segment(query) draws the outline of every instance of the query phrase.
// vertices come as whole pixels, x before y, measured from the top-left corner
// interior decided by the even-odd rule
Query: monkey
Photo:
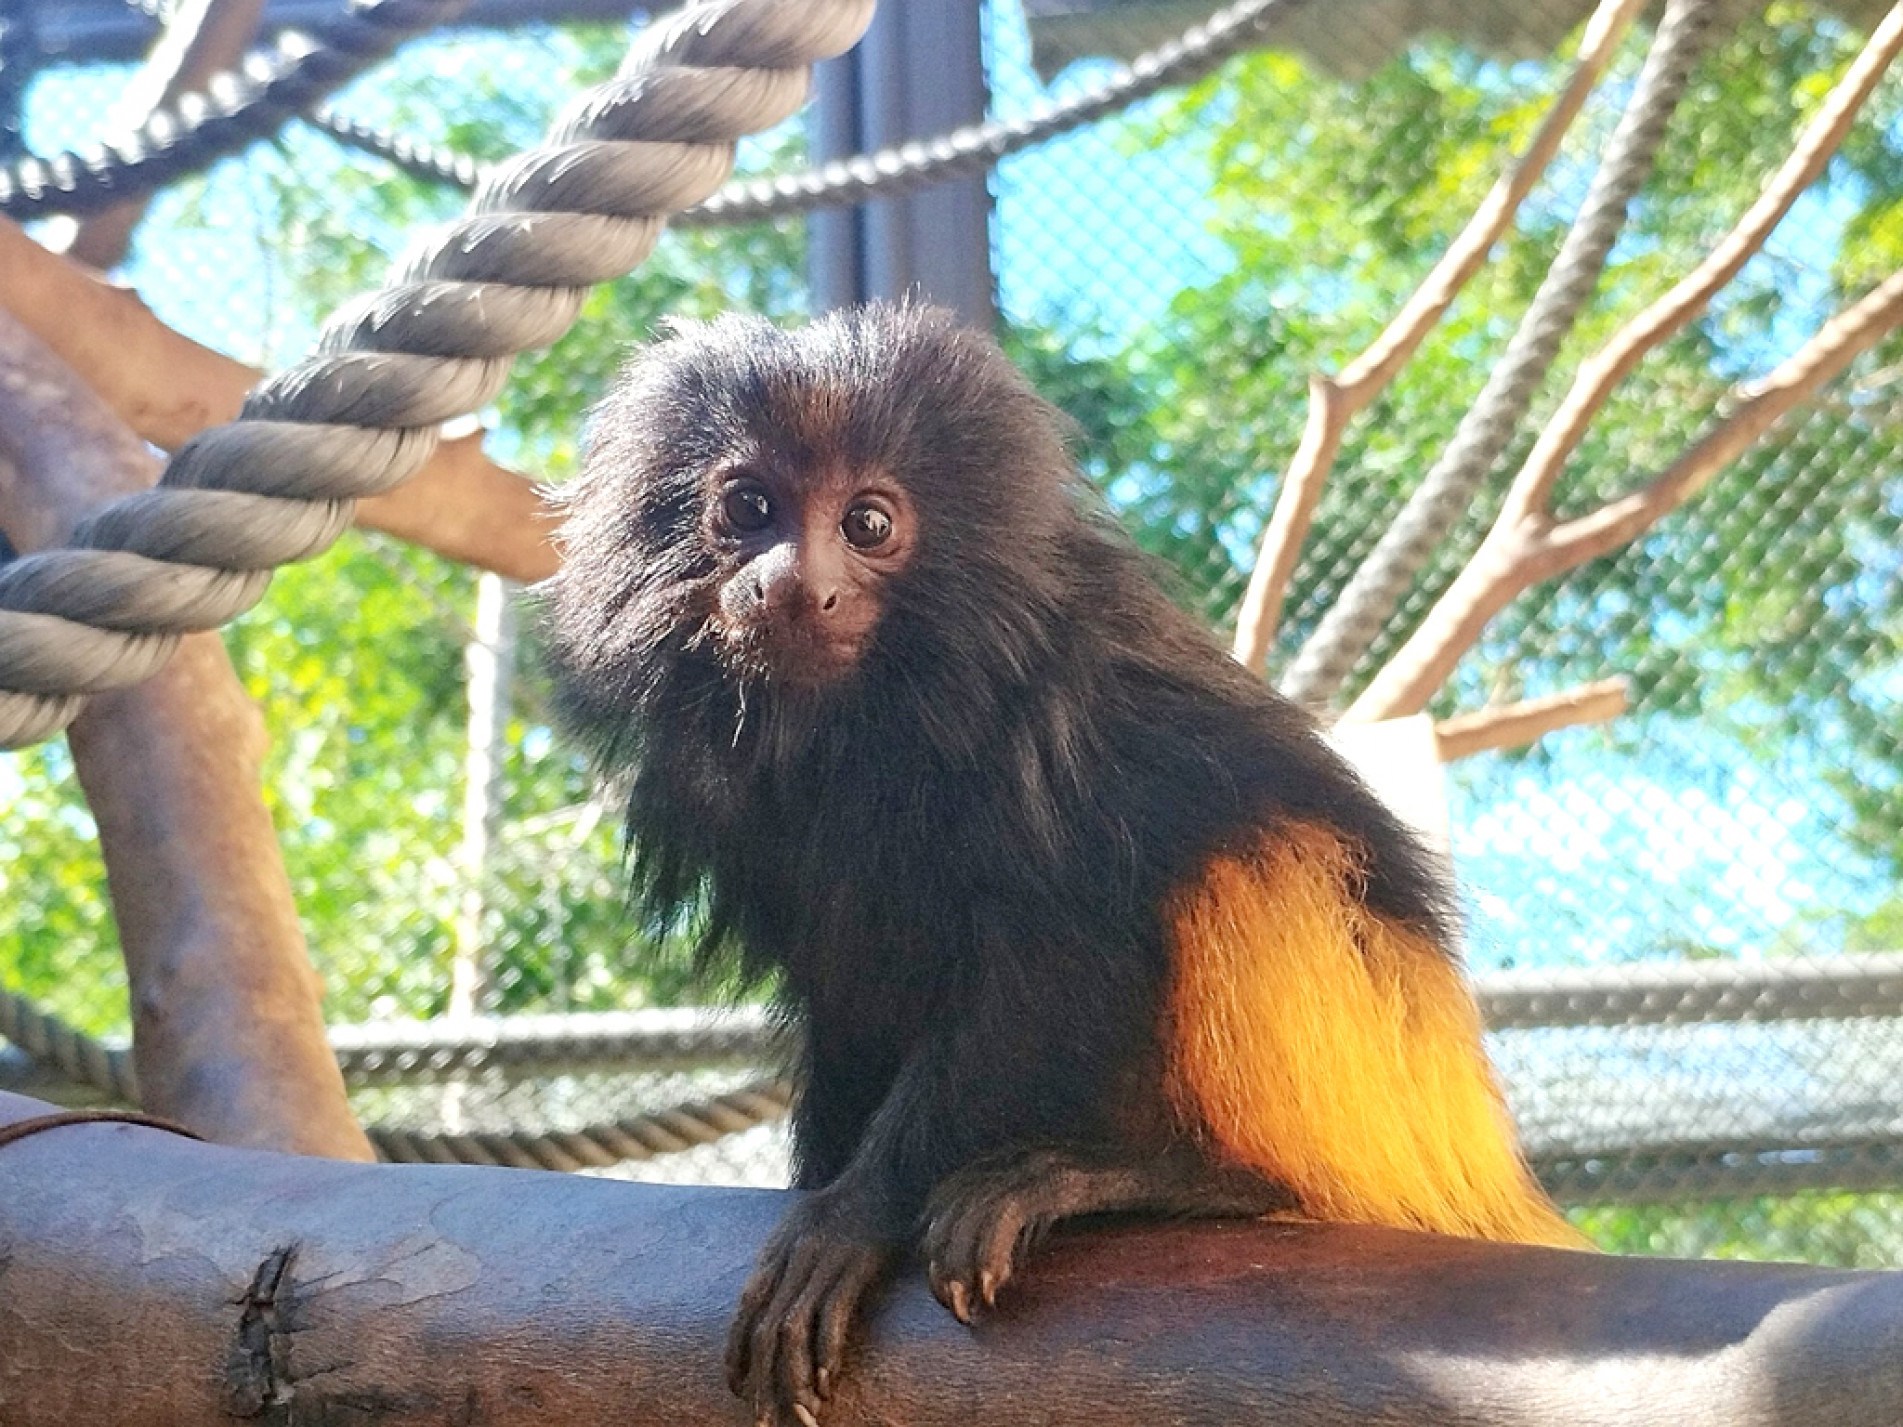
[[[701,956],[772,984],[778,1010],[799,1033],[792,1129],[796,1201],[768,1242],[741,1299],[726,1348],[729,1380],[762,1424],[813,1424],[837,1381],[850,1328],[874,1287],[910,1253],[942,1304],[966,1324],[991,1307],[1036,1241],[1058,1220],[1110,1212],[1248,1217],[1275,1212],[1521,1242],[1583,1245],[1528,1173],[1482,1047],[1480,1019],[1458,963],[1456,916],[1442,867],[1327,745],[1311,716],[1242,669],[1171,596],[1068,452],[1069,428],[988,337],[923,304],[840,311],[793,330],[738,315],[680,325],[637,357],[595,411],[580,472],[560,493],[562,566],[548,587],[548,640],[560,713],[624,802],[633,904],[657,927],[698,917]]]

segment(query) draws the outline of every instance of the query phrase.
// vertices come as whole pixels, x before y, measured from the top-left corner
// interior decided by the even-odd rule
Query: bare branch
[[[1450,762],[1491,750],[1524,747],[1559,729],[1610,722],[1628,709],[1628,681],[1620,677],[1595,682],[1557,693],[1453,716],[1434,725],[1440,761]]]
[[[0,304],[53,350],[143,439],[171,451],[200,431],[236,416],[244,395],[261,378],[259,371],[192,341],[159,321],[136,294],[44,249],[10,221],[0,218]],[[356,523],[411,541],[453,559],[527,583],[546,577],[558,564],[551,540],[556,520],[532,480],[485,457],[478,436],[443,441],[422,471],[395,491],[357,503]]]
[[[1690,499],[1788,412],[1807,400],[1903,320],[1903,272],[1898,272],[1832,319],[1769,376],[1747,388],[1732,411],[1649,483],[1584,515],[1556,524],[1544,510],[1499,518],[1476,553],[1403,646],[1344,715],[1370,721],[1419,711],[1451,674],[1461,655],[1477,642],[1487,623],[1524,590],[1625,544]]]
[[[1903,322],[1903,274],[1901,270],[1826,323],[1810,341],[1761,381],[1751,385],[1731,413],[1648,485],[1595,511],[1552,526],[1544,539],[1567,569],[1616,549],[1698,494],[1718,474],[1782,418],[1842,372],[1854,359]]]
[[[1503,174],[1432,270],[1381,334],[1334,379],[1311,378],[1309,416],[1303,439],[1283,479],[1277,502],[1239,611],[1233,654],[1244,666],[1263,673],[1299,551],[1306,538],[1322,487],[1332,469],[1348,422],[1386,388],[1477,271],[1546,168],[1641,7],[1644,0],[1602,0],[1583,33],[1574,69],[1524,154]]]
[[[1891,9],[1803,131],[1789,155],[1739,221],[1694,270],[1625,326],[1583,365],[1567,395],[1541,435],[1510,490],[1505,504],[1513,518],[1550,508],[1553,490],[1566,461],[1576,450],[1595,414],[1646,353],[1697,318],[1758,250],[1843,143],[1855,117],[1903,45],[1903,3]]]
[[[1483,263],[1494,243],[1506,232],[1525,197],[1540,179],[1643,5],[1641,0],[1602,0],[1584,31],[1573,71],[1523,156],[1498,180],[1467,225],[1383,333],[1336,377],[1353,413],[1360,410],[1391,382]]]
[[[140,74],[131,82],[112,127],[121,132],[136,132],[155,111],[192,92],[201,91],[216,73],[236,67],[257,32],[264,0],[181,0]],[[146,211],[151,196],[143,193],[78,219],[63,250],[70,257],[100,269],[110,268],[125,258],[133,232]]]
[[[1333,467],[1348,419],[1345,394],[1333,379],[1314,375],[1310,380],[1310,406],[1302,441],[1281,483],[1271,518],[1264,532],[1250,580],[1238,610],[1232,654],[1236,660],[1257,673],[1266,673],[1267,657],[1280,622],[1283,605],[1326,480]]]
[[[216,634],[188,636],[163,671],[141,686],[96,695],[69,730],[75,767],[98,825],[131,988],[137,1070],[146,1107],[228,1142],[368,1159],[370,1148],[350,1113],[319,1010],[321,991],[309,960],[272,824],[259,790],[265,735],[257,710],[243,691]],[[147,449],[24,327],[0,312],[0,475],[0,519],[12,544],[24,550],[60,545],[89,510],[152,485],[159,468]]]
[[[1703,49],[1716,8],[1714,0],[1669,0],[1664,20],[1582,208],[1512,340],[1447,447],[1305,645],[1283,680],[1285,692],[1302,702],[1319,703],[1333,696],[1377,637],[1440,542],[1463,515],[1524,416],[1567,335],[1596,287],[1611,247],[1625,224],[1629,204],[1651,171],[1659,143],[1687,85],[1691,67]]]

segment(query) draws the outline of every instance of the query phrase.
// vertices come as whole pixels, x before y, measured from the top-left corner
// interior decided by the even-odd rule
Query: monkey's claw
[[[836,1378],[848,1334],[866,1295],[895,1254],[891,1246],[853,1231],[848,1214],[830,1212],[819,1195],[792,1211],[769,1242],[743,1294],[728,1340],[726,1362],[729,1387],[750,1405],[756,1427],[815,1427]]]
[[[929,1282],[935,1297],[961,1322],[972,1325],[979,1311],[995,1308],[998,1295],[1026,1253],[1058,1217],[1038,1189],[1017,1181],[1018,1176],[979,1171],[952,1176],[933,1196],[922,1240]]]

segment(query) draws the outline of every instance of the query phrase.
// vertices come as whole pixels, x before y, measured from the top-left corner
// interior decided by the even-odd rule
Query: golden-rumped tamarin
[[[552,583],[550,636],[565,715],[624,796],[636,903],[662,925],[699,910],[703,948],[772,983],[802,1048],[793,1126],[799,1200],[765,1250],[729,1339],[730,1379],[763,1423],[809,1422],[822,1409],[860,1302],[890,1264],[916,1250],[938,1298],[963,1321],[991,1303],[1036,1237],[1058,1219],[1105,1210],[1242,1216],[1274,1211],[1540,1244],[1579,1243],[1528,1175],[1483,1052],[1479,1019],[1457,963],[1449,889],[1428,854],[1322,740],[1310,718],[1243,670],[1169,598],[1066,455],[1063,424],[990,341],[929,308],[883,306],[836,314],[793,332],[739,317],[680,327],[637,359],[595,416],[583,472],[565,492],[564,567]]]

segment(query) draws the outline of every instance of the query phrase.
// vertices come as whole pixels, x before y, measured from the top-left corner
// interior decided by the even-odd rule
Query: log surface
[[[93,1125],[54,1129],[0,1148],[0,1422],[9,1427],[188,1427],[216,1423],[427,1424],[744,1423],[718,1367],[727,1318],[758,1247],[786,1203],[780,1192],[644,1186],[510,1170],[353,1164],[202,1145],[140,1127]],[[1686,1427],[1896,1427],[1903,1419],[1903,1276],[1776,1266],[1612,1258],[1346,1227],[1231,1222],[1102,1227],[1059,1235],[974,1332],[958,1325],[930,1298],[916,1269],[899,1276],[854,1352],[824,1427],[864,1424],[1275,1424],[1279,1427],[1596,1427],[1600,1424],[1682,1424]],[[0,1094],[0,1124],[45,1112],[40,1102]]]

